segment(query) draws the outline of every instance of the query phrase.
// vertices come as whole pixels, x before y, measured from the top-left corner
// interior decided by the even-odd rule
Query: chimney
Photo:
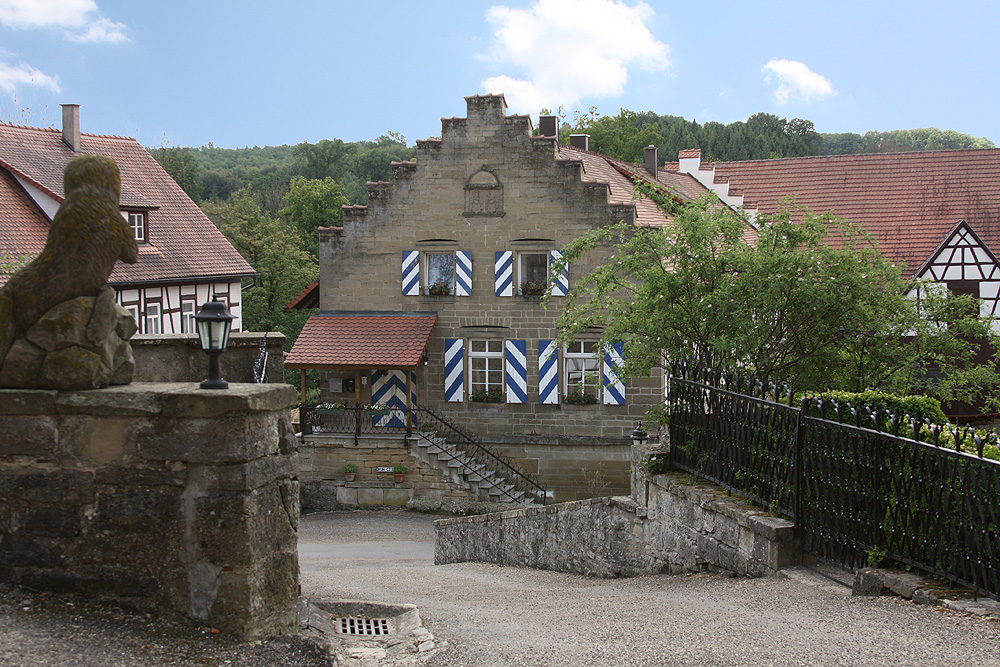
[[[62,140],[73,151],[79,153],[81,149],[80,108],[78,104],[62,104]]]
[[[545,137],[557,137],[557,117],[553,115],[539,116],[539,135]]]
[[[652,176],[655,180],[657,177],[658,153],[657,147],[653,145],[645,147],[645,155],[644,164],[645,168]]]
[[[589,142],[590,134],[572,134],[570,137],[570,144],[571,146],[585,150],[589,150]]]

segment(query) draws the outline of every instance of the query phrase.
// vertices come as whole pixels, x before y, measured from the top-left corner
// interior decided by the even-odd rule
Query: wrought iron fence
[[[676,366],[671,374],[669,398],[672,465],[750,497],[754,501],[794,520],[806,550],[818,556],[853,568],[881,558],[905,564],[1000,600],[1000,462],[982,457],[987,440],[970,429],[936,426],[869,408],[805,400],[796,408],[790,391],[749,382],[744,379]]]
[[[407,419],[409,415],[410,431],[415,423],[412,409],[354,404],[346,404],[341,406],[331,407],[300,407],[300,424],[304,433],[352,433],[356,435],[392,432],[408,432]]]

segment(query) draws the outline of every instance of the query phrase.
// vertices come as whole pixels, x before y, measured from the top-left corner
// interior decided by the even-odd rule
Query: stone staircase
[[[481,501],[496,502],[514,502],[526,504],[545,504],[545,491],[536,485],[523,473],[517,470],[512,464],[480,447],[470,443],[449,442],[445,437],[430,431],[416,431],[407,438],[409,452],[424,464],[440,471],[447,482],[469,490]]]

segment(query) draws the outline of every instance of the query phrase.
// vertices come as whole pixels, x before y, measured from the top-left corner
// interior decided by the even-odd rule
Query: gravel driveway
[[[573,575],[471,563],[433,566],[433,516],[397,511],[348,511],[303,516],[300,525],[300,556],[303,596],[321,599],[352,599],[417,605],[428,629],[447,644],[428,658],[426,667],[559,666],[607,665],[624,667],[658,665],[711,667],[829,665],[860,666],[1000,666],[1000,622],[889,598],[853,598],[848,589],[806,571],[792,571],[790,576],[749,580],[709,576],[658,576],[613,580],[595,580]]]

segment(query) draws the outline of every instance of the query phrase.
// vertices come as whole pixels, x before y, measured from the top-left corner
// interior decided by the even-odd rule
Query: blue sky
[[[504,91],[512,112],[537,114],[542,107],[615,113],[621,108],[730,123],[760,111],[813,121],[819,132],[859,132],[936,126],[1000,142],[996,67],[1000,57],[996,32],[1000,11],[993,2],[828,2],[708,3],[623,0],[386,0],[382,2],[218,0],[0,0],[0,120],[44,127],[61,125],[60,103],[80,103],[84,132],[133,136],[150,148],[162,145],[239,147],[290,144],[338,137],[348,141],[372,139],[388,131],[401,132],[410,141],[440,134],[440,118],[465,115],[464,95]]]

